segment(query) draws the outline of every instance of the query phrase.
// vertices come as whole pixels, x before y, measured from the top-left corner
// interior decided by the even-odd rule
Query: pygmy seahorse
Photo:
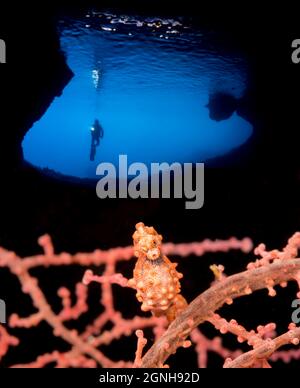
[[[185,298],[180,293],[180,284],[179,280],[184,276],[176,271],[177,263],[173,263],[161,252],[162,244],[162,236],[157,233],[153,227],[147,227],[141,222],[136,225],[136,230],[133,235],[134,251],[134,255],[138,258],[133,273],[133,278],[128,281],[129,286],[137,290],[136,294],[138,301],[143,303],[141,307],[142,311],[151,311],[153,315],[158,317],[164,315],[166,316],[169,322],[173,321],[176,317],[187,305]]]

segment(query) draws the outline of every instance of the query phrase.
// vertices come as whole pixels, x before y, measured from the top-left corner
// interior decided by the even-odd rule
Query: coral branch
[[[4,327],[0,325],[0,360],[7,352],[10,346],[16,346],[19,344],[19,340],[17,338],[10,335],[8,333]]]
[[[16,364],[11,367],[41,367],[52,365],[60,368],[75,367],[168,367],[165,363],[170,354],[174,354],[179,347],[189,347],[192,341],[195,345],[199,367],[206,367],[208,362],[208,352],[213,351],[224,359],[226,368],[243,367],[270,367],[270,363],[280,359],[287,363],[293,359],[300,359],[300,349],[278,350],[284,345],[298,346],[300,341],[300,329],[291,323],[287,332],[279,336],[275,332],[276,325],[273,322],[248,330],[233,319],[227,321],[215,312],[225,304],[231,304],[237,298],[244,295],[249,295],[257,290],[266,289],[270,296],[276,296],[275,286],[285,287],[289,281],[295,281],[300,289],[300,261],[297,257],[300,244],[300,232],[291,237],[286,247],[281,251],[277,250],[267,251],[265,245],[260,244],[254,252],[261,257],[247,265],[247,271],[230,276],[224,275],[224,266],[219,264],[210,266],[216,278],[211,287],[187,306],[183,303],[184,299],[180,292],[179,279],[183,276],[175,270],[176,265],[164,255],[176,255],[182,257],[192,255],[201,256],[206,253],[225,252],[234,249],[247,253],[252,249],[251,239],[208,240],[198,243],[175,244],[171,243],[161,244],[161,238],[153,228],[149,228],[140,223],[134,236],[134,247],[116,248],[72,255],[66,253],[56,254],[49,235],[42,236],[38,241],[45,252],[40,255],[24,258],[20,258],[13,252],[0,248],[0,267],[6,268],[18,278],[23,292],[29,296],[35,309],[34,313],[24,318],[19,316],[16,312],[10,315],[7,329],[0,325],[0,362],[11,347],[19,345],[19,339],[9,334],[8,329],[14,334],[14,328],[32,330],[42,322],[46,323],[52,328],[53,334],[66,342],[70,348],[65,353],[57,350],[43,354],[24,364]],[[62,307],[60,312],[55,314],[31,269],[41,267],[46,271],[49,266],[61,267],[75,265],[82,267],[83,282],[75,284],[69,289],[63,286],[53,290],[60,298]],[[114,285],[135,289],[141,294],[137,296],[148,307],[144,310],[155,312],[154,316],[136,316],[127,320],[115,307],[113,293]],[[131,336],[135,332],[138,338],[136,357],[134,361],[117,361],[109,358],[104,351],[105,347],[125,336]],[[88,285],[92,282],[98,283],[101,294],[101,306],[100,313],[80,331],[70,329],[79,317],[89,311],[88,298]],[[244,355],[240,349],[232,351],[223,346],[221,336],[210,339],[203,335],[197,326],[204,322],[208,322],[223,335],[230,333],[236,337],[238,342],[246,342],[250,348]],[[122,274],[116,271],[117,263],[131,259],[135,253],[138,258],[133,280],[129,280]],[[143,333],[144,329],[152,329],[154,344],[143,357],[143,353],[146,342]],[[186,272],[185,279],[194,275]],[[94,266],[93,271],[87,267]]]
[[[225,304],[243,295],[247,295],[249,288],[253,292],[267,287],[266,279],[272,279],[275,285],[295,279],[300,270],[300,259],[279,259],[275,262],[268,265],[243,272],[239,274],[233,275],[214,285],[209,289],[197,297],[176,319],[169,327],[165,334],[152,346],[143,358],[142,367],[158,367],[158,365],[164,363],[171,353],[175,353],[177,348],[180,346],[179,341],[180,336],[186,338],[194,328],[210,318],[215,311]]]
[[[297,329],[290,330],[286,333],[272,340],[273,339],[264,340],[261,345],[250,351],[241,355],[234,360],[229,359],[225,361],[224,368],[248,368],[256,365],[257,362],[267,360],[276,350],[285,345],[289,344],[298,345],[300,341],[300,328],[295,328]]]
[[[141,366],[142,358],[142,353],[144,348],[147,343],[147,339],[145,338],[142,330],[137,330],[136,333],[136,335],[138,339],[137,348],[135,356],[135,360],[133,366],[135,368],[137,368]]]
[[[196,350],[198,357],[198,364],[199,368],[203,368],[207,367],[208,357],[208,351],[214,352],[220,356],[224,359],[232,358],[233,359],[237,357],[242,354],[241,350],[232,351],[227,349],[222,345],[222,341],[221,337],[216,337],[210,340],[203,335],[198,328],[197,328],[192,331],[190,335],[191,339],[196,345]]]
[[[96,282],[101,284],[105,283],[116,284],[121,285],[119,286],[124,287],[128,286],[128,279],[126,279],[123,275],[119,273],[113,274],[109,276],[100,276],[94,275],[92,271],[91,270],[87,270],[84,275],[82,282],[86,285],[90,284],[92,282]]]
[[[214,314],[206,320],[211,323],[212,323],[215,328],[220,331],[221,334],[231,333],[235,335],[239,343],[242,343],[246,341],[250,345],[254,347],[260,345],[265,337],[271,337],[274,335],[276,326],[274,323],[270,323],[264,326],[258,326],[257,331],[251,330],[250,332],[246,330],[243,326],[239,325],[236,320],[232,320],[228,322],[223,318],[221,318],[218,314]]]
[[[76,304],[72,307],[71,304],[70,291],[63,287],[58,290],[58,295],[62,298],[63,310],[60,312],[59,317],[62,321],[72,320],[78,319],[80,315],[88,311],[87,298],[87,286],[81,283],[76,283],[76,292],[77,300]]]

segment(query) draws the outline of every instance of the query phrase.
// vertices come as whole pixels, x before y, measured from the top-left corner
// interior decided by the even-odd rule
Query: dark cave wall
[[[299,195],[298,157],[295,125],[297,113],[297,102],[291,90],[297,87],[300,73],[289,61],[290,49],[290,40],[297,28],[290,18],[290,32],[282,32],[281,25],[286,19],[284,12],[272,13],[259,7],[247,8],[244,4],[237,9],[229,4],[204,6],[195,14],[192,2],[186,2],[170,6],[170,1],[162,2],[132,2],[121,5],[126,12],[137,10],[146,13],[166,13],[193,15],[196,23],[209,29],[217,27],[232,36],[235,46],[245,53],[253,70],[248,92],[239,108],[240,114],[254,123],[259,133],[254,150],[248,159],[248,166],[244,167],[241,162],[245,149],[240,150],[234,157],[238,164],[237,168],[206,170],[205,206],[198,212],[185,212],[183,201],[153,200],[99,200],[96,196],[94,187],[79,185],[53,179],[22,163],[21,141],[25,133],[46,110],[54,97],[59,95],[72,76],[59,45],[59,41],[55,26],[56,17],[67,12],[74,14],[82,12],[83,6],[116,4],[116,1],[81,1],[79,5],[50,2],[31,6],[27,2],[23,7],[11,5],[10,10],[1,13],[3,36],[7,40],[8,62],[1,75],[4,79],[2,85],[6,86],[7,105],[1,125],[0,143],[1,151],[0,244],[28,255],[37,250],[36,238],[46,232],[52,235],[59,249],[74,250],[88,250],[100,246],[105,247],[128,244],[134,224],[139,221],[155,225],[169,239],[177,241],[199,240],[205,237],[222,237],[250,235],[259,241],[268,239],[277,246],[276,239],[283,241],[298,228],[300,215],[297,199]]]
[[[255,151],[251,150],[246,159],[247,150],[246,146],[233,157],[258,166],[262,164],[269,167],[274,163],[272,155],[282,152],[282,148],[289,148],[290,152],[285,152],[283,163],[295,163],[297,150],[295,141],[291,140],[295,135],[297,104],[293,96],[300,81],[300,73],[290,60],[292,40],[300,36],[296,13],[291,13],[288,3],[285,8],[274,5],[272,9],[251,3],[229,2],[224,3],[220,1],[201,4],[201,7],[193,1],[178,2],[169,0],[162,1],[150,0],[139,1],[133,0],[125,3],[119,0],[83,0],[75,2],[48,2],[2,5],[0,7],[0,36],[6,40],[8,61],[5,70],[1,72],[1,85],[6,85],[5,94],[6,103],[3,110],[8,119],[2,121],[1,145],[4,146],[6,165],[13,166],[22,160],[22,150],[20,144],[24,135],[34,122],[42,116],[55,96],[59,95],[72,76],[72,72],[67,66],[59,45],[59,38],[55,28],[55,20],[61,14],[70,13],[74,15],[82,14],[83,10],[95,7],[109,7],[113,10],[117,8],[124,12],[139,12],[145,14],[182,15],[193,16],[194,23],[208,30],[216,28],[222,31],[227,38],[221,44],[231,40],[233,48],[241,50],[247,57],[251,71],[248,90],[240,103],[238,113],[257,127],[256,136],[252,140]],[[284,29],[283,25],[289,25],[289,29]],[[267,147],[272,144],[273,152]],[[285,135],[281,135],[284,127]]]
[[[43,115],[55,97],[60,95],[63,89],[73,76],[71,71],[66,64],[64,55],[60,48],[59,38],[55,26],[56,7],[45,4],[33,8],[16,5],[15,12],[11,9],[5,11],[6,21],[6,39],[7,51],[6,78],[5,82],[7,89],[6,93],[8,106],[6,127],[2,129],[1,134],[5,148],[6,167],[16,167],[22,160],[22,152],[21,143],[25,134],[35,121]]]

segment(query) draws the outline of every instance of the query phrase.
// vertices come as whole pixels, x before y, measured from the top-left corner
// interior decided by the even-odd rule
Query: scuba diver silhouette
[[[100,138],[103,138],[104,132],[102,127],[98,119],[95,119],[93,126],[91,127],[92,143],[97,146],[100,144]]]
[[[90,160],[93,161],[94,161],[96,153],[96,146],[97,148],[100,144],[100,139],[102,139],[104,135],[104,132],[102,127],[98,119],[95,119],[93,126],[91,128],[91,143]]]

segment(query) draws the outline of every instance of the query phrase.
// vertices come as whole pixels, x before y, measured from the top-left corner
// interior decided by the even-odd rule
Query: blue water
[[[210,119],[207,106],[209,94],[220,91],[229,92],[238,99],[243,95],[247,82],[247,67],[243,57],[216,48],[209,33],[200,33],[178,21],[170,20],[151,21],[106,14],[94,14],[85,16],[82,20],[67,20],[60,22],[61,45],[74,76],[61,95],[55,99],[45,114],[27,133],[22,144],[25,160],[37,167],[50,169],[66,175],[84,178],[96,178],[96,167],[101,162],[111,162],[117,167],[119,154],[128,154],[128,162],[142,162],[148,165],[152,162],[201,162],[213,157],[224,155],[247,141],[252,132],[252,125],[234,113],[229,119],[218,122]],[[98,146],[94,147],[95,158],[91,161],[91,127],[97,117],[105,133]]]

